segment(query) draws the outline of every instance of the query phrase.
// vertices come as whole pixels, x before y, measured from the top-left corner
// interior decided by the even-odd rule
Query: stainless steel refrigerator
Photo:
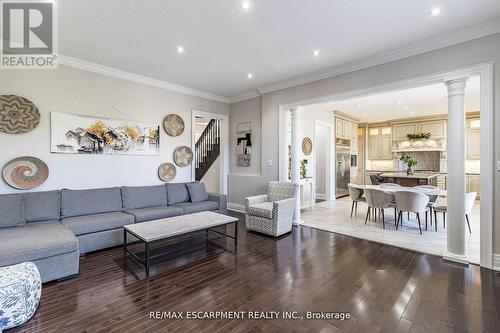
[[[336,167],[336,198],[347,196],[349,195],[348,184],[350,181],[351,156],[350,151],[350,141],[343,139],[336,139],[336,147],[335,151],[336,159],[335,163]]]

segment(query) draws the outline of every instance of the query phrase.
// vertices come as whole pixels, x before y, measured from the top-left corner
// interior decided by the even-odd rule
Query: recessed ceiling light
[[[437,15],[441,14],[441,9],[437,7],[435,8],[433,8],[429,13],[429,15],[434,16],[439,16]]]
[[[408,110],[408,107],[406,106],[405,105],[404,110]]]
[[[317,56],[315,57],[319,56],[320,53],[319,50],[314,50],[313,52],[313,56]]]
[[[250,1],[246,0],[241,2],[241,6],[244,10],[248,10],[250,9],[252,4],[251,3]]]
[[[177,53],[182,54],[184,53],[184,47],[182,46],[177,46],[176,51],[177,49]]]
[[[412,115],[415,113],[412,111],[409,113]]]
[[[252,73],[248,73],[247,76],[248,79],[252,79],[253,78],[253,74]]]
[[[401,102],[397,102],[397,105],[400,106],[401,106],[402,103]]]

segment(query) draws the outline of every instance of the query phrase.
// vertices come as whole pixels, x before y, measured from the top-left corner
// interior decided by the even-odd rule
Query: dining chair
[[[364,190],[356,187],[351,184],[348,184],[348,188],[350,197],[352,201],[351,211],[350,215],[352,219],[353,211],[355,211],[355,216],[357,216],[358,204],[358,202],[365,202],[366,204],[366,199],[367,198],[363,197]]]
[[[473,208],[477,194],[477,192],[470,192],[465,194],[465,215],[468,227],[470,233],[472,233],[471,229],[470,224],[469,216]],[[445,228],[445,223],[447,210],[447,206],[446,204],[442,204],[434,207],[435,224],[437,225],[437,213],[443,213],[443,228]]]
[[[372,189],[368,188],[365,190],[366,200],[368,207],[367,214],[365,218],[365,224],[366,224],[370,213],[372,209],[376,210],[380,210],[380,214],[382,218],[383,227],[385,230],[385,216],[384,209],[389,208],[394,198],[392,194],[382,190],[376,189]],[[396,220],[396,214],[395,217]]]
[[[429,197],[425,194],[414,191],[397,191],[393,194],[396,202],[397,208],[399,212],[396,224],[396,231],[398,228],[400,220],[402,227],[403,212],[411,212],[416,213],[417,219],[418,220],[420,235],[422,232],[420,217],[420,213],[428,211],[427,205],[429,201]]]
[[[432,227],[433,221],[433,216],[432,218],[434,207],[436,207],[437,206],[439,198],[439,194],[435,195],[428,195],[429,197],[429,201],[428,205],[430,212],[430,223]],[[413,187],[416,189],[429,190],[440,190],[438,187],[429,185],[419,185],[421,186],[417,186]],[[435,225],[435,231],[437,231],[437,225]]]
[[[401,188],[402,186],[398,184],[394,183],[383,183],[378,186],[382,189],[390,189]],[[394,198],[390,205],[390,207],[394,208],[395,216],[397,216],[397,211],[396,204]]]
[[[379,184],[383,183],[383,178],[376,174],[370,174],[370,178],[372,185],[381,185]]]

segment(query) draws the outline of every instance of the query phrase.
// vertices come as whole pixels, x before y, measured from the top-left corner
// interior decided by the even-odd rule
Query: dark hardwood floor
[[[115,248],[90,254],[81,260],[79,276],[73,279],[44,285],[41,302],[36,314],[28,323],[9,332],[250,332],[500,332],[500,279],[494,272],[472,265],[468,267],[444,262],[441,258],[305,227],[295,228],[292,233],[277,240],[254,233],[245,232],[243,216],[235,215],[240,217],[238,250],[236,255],[213,246],[152,266],[150,279],[145,279],[144,268],[123,258],[122,248]],[[150,311],[300,311],[348,311],[353,317],[349,320],[270,320],[228,319],[196,320],[150,319]]]

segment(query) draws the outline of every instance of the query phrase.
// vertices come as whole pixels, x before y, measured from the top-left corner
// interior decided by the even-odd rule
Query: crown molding
[[[441,36],[426,40],[426,41],[409,45],[388,51],[356,61],[330,68],[326,70],[267,85],[257,88],[257,90],[261,95],[297,86],[332,77],[368,68],[406,58],[458,44],[498,33],[500,33],[500,20],[496,20]],[[230,99],[232,104],[232,99],[238,96],[243,96],[246,94],[241,94]]]
[[[76,58],[62,55],[59,55],[58,60],[59,64],[79,69],[129,81],[162,89],[187,95],[229,104],[230,103],[230,99],[226,97],[203,91],[194,89],[180,85],[175,84],[132,73],[114,68],[97,64]]]
[[[258,90],[254,90],[234,96],[229,99],[231,104],[246,100],[253,98],[262,96],[262,94],[260,94]]]

